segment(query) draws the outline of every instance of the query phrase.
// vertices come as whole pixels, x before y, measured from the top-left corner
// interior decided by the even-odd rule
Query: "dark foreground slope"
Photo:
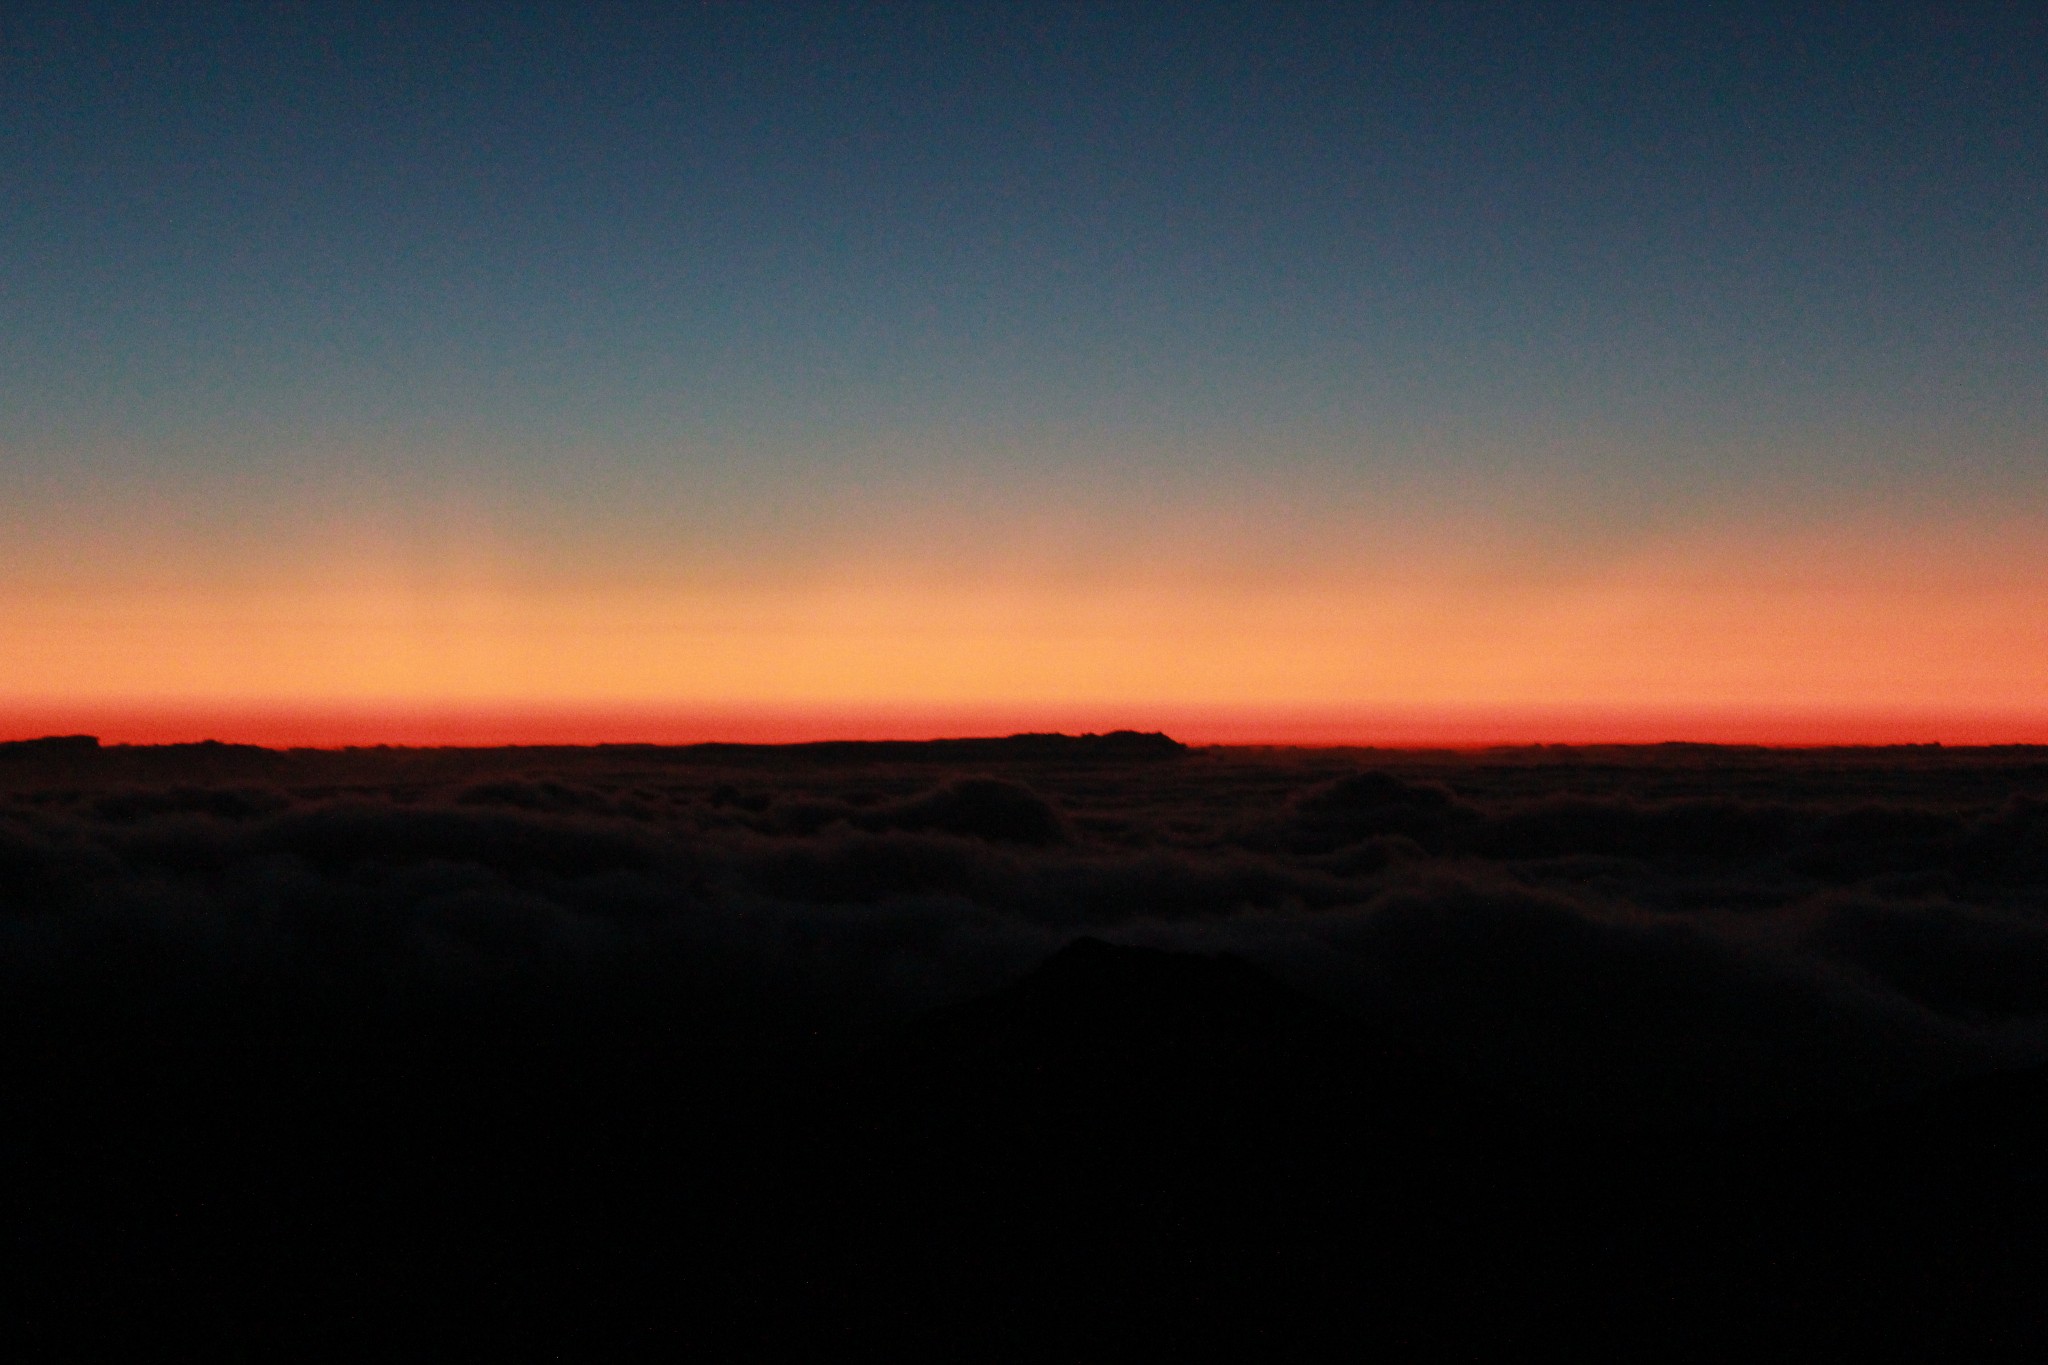
[[[1482,756],[1123,751],[1046,744],[959,755],[638,751],[298,754],[39,749],[0,774],[6,1307],[16,1353],[65,1360],[111,1343],[211,1358],[756,1358],[780,1353],[1107,1360],[1166,1352],[1494,1359],[1555,1347],[1581,1358],[2027,1357],[2046,1344],[2038,1288],[2048,1264],[2044,767],[2031,752],[1774,754],[1715,751],[1533,751]]]
[[[2041,1272],[2048,1267],[2048,1076],[2038,1070],[1981,1077],[1898,1106],[1719,1127],[1552,1120],[1469,1093],[1434,1063],[1303,999],[1240,962],[1077,942],[1014,987],[934,1014],[856,1059],[757,1058],[744,1074],[659,1043],[503,1023],[489,1038],[232,1039],[97,1058],[90,1091],[68,1076],[17,1089],[9,1164],[15,1340],[67,1358],[108,1340],[252,1359],[291,1355],[610,1359],[706,1352],[733,1358],[870,1349],[937,1358],[1088,1359],[1233,1350],[1307,1357],[1335,1347],[1400,1359],[1517,1355],[1543,1347],[1588,1357],[1851,1359],[1879,1349],[1982,1357],[2043,1346]]]

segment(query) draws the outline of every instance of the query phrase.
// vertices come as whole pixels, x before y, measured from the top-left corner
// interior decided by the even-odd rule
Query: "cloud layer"
[[[313,1028],[477,1008],[649,1019],[724,1047],[864,1042],[927,1009],[994,989],[1077,936],[1238,955],[1327,1003],[1376,1020],[1493,1085],[1549,1102],[1643,1110],[1873,1099],[1974,1070],[2048,1057],[2048,768],[2028,751],[1523,750],[1471,755],[1253,751],[795,749],[296,752],[194,747],[8,752],[0,816],[0,970],[14,1019],[48,1037],[123,1020],[168,1031],[245,1013]]]

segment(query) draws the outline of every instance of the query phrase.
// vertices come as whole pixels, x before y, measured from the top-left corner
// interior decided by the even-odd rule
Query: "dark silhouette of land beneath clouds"
[[[1465,752],[1188,748],[1157,735],[776,746],[281,750],[229,745],[103,746],[84,736],[0,745],[0,1127],[12,1339],[23,1358],[67,1359],[145,1341],[156,1355],[616,1359],[847,1353],[1038,1360],[1209,1354],[1489,1359],[1556,1351],[1593,1359],[2025,1355],[2048,1343],[2048,751],[2033,749],[1522,748]]]

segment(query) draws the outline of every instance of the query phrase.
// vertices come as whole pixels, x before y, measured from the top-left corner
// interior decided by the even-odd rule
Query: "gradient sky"
[[[417,737],[489,714],[509,736],[694,738],[771,714],[788,734],[968,725],[1169,728],[1230,738],[1571,737],[1751,737],[2048,738],[2048,12],[2037,6],[677,5],[299,7],[9,5],[0,48],[0,728],[291,738]]]

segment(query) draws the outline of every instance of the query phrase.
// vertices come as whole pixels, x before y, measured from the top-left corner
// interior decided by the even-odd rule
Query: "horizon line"
[[[1754,742],[1710,740],[1568,741],[1546,740],[1457,743],[1281,742],[1186,742],[1163,732],[1118,731],[1102,732],[1033,731],[999,735],[960,734],[925,737],[830,738],[783,741],[711,740],[682,741],[604,740],[583,742],[517,741],[498,743],[444,743],[356,742],[333,744],[271,744],[211,737],[158,741],[106,740],[91,734],[47,734],[0,738],[0,752],[85,741],[77,747],[95,752],[173,749],[252,749],[267,753],[460,752],[736,749],[747,750],[797,750],[842,747],[928,747],[994,744],[1028,739],[1095,740],[1131,735],[1163,739],[1190,753],[1217,750],[1280,750],[1305,752],[1472,753],[1530,750],[1698,749],[1784,753],[1817,753],[1833,751],[1938,750],[1948,751],[2048,749],[2048,741],[1943,742],[1939,741]]]
[[[721,744],[774,746],[1002,738],[1022,734],[1163,733],[1190,747],[1361,748],[1411,750],[1674,745],[1775,748],[2040,746],[2048,743],[2048,709],[1988,711],[1930,708],[1832,708],[1556,706],[1228,706],[1081,704],[738,706],[569,705],[72,703],[0,702],[0,742],[90,734],[108,745],[146,746],[214,742],[277,749],[570,747]]]

